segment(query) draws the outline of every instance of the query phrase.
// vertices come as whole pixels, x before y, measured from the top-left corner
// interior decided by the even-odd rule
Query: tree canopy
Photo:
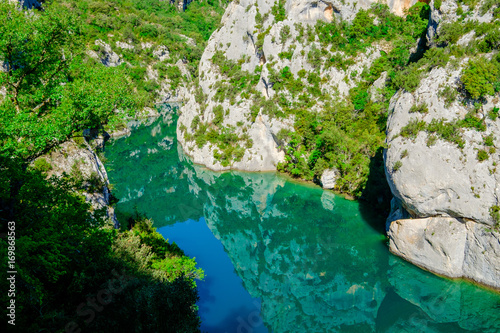
[[[0,105],[0,154],[30,161],[62,142],[66,141],[76,132],[86,128],[97,127],[106,122],[116,109],[130,109],[133,104],[130,95],[131,90],[120,69],[94,65],[93,61],[85,56],[85,48],[81,41],[82,33],[81,27],[77,19],[62,7],[54,5],[42,12],[28,12],[24,10],[17,10],[14,5],[4,2],[0,2],[0,48],[0,60],[4,69],[0,74],[0,87],[5,87],[3,102]]]

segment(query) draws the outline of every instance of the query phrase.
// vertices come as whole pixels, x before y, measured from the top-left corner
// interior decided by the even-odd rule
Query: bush
[[[409,92],[414,92],[419,85],[420,84],[421,72],[416,64],[412,64],[405,69],[399,72],[391,72],[391,80],[393,84],[396,88],[402,88]]]
[[[449,142],[457,144],[460,148],[464,148],[465,142],[461,136],[460,131],[460,125],[456,122],[445,122],[444,119],[436,120],[438,119],[433,119],[430,124],[427,125],[427,131],[435,134],[442,139]]]
[[[397,172],[402,166],[402,162],[400,161],[398,161],[394,163],[392,170],[393,172]]]
[[[287,25],[285,25],[280,31],[280,42],[283,44],[287,41],[290,36],[290,27]]]
[[[166,75],[170,81],[171,87],[171,89],[176,90],[178,87],[183,77],[182,78],[182,73],[178,67],[174,65],[175,66],[166,66],[165,71]]]
[[[445,103],[445,107],[450,107],[452,103],[456,100],[457,92],[456,90],[449,86],[447,86],[438,92],[438,96],[443,98]]]
[[[426,103],[425,102],[417,105],[416,104],[411,107],[409,111],[411,113],[419,112],[420,113],[428,113],[428,107]]]
[[[273,5],[271,9],[271,13],[273,14],[275,22],[277,22],[284,21],[286,17],[285,5],[286,1],[284,0],[277,0],[275,4]]]
[[[200,123],[200,119],[199,115],[196,115],[192,120],[191,125],[191,129],[194,130],[197,128],[199,123]]]
[[[489,211],[492,218],[496,225],[495,226],[497,230],[497,232],[500,228],[500,207],[496,205],[495,205],[491,207],[490,207]]]
[[[490,147],[492,147],[494,144],[494,138],[492,134],[489,135],[483,138],[484,142],[484,145]]]
[[[135,81],[140,81],[144,80],[146,73],[146,68],[141,67],[137,66],[129,69],[129,74],[131,78]]]
[[[486,95],[493,95],[495,91],[492,83],[497,81],[498,68],[481,56],[476,60],[470,60],[467,68],[463,72],[461,80],[465,88],[472,98],[477,99]]]
[[[439,35],[436,41],[439,44],[455,44],[460,38],[464,34],[464,30],[462,24],[458,21],[447,23],[443,23],[441,26]]]
[[[223,109],[222,105],[218,105],[213,109],[214,117],[213,124],[217,126],[221,124],[223,120],[224,109]]]
[[[416,119],[412,119],[414,120],[410,120],[408,124],[401,129],[400,135],[406,138],[411,138],[413,139],[417,137],[418,133],[426,128],[426,123],[423,121]]]
[[[52,165],[45,159],[45,158],[41,157],[34,161],[34,168],[39,171],[45,173],[53,169]]]
[[[494,121],[498,118],[498,114],[500,109],[498,107],[494,107],[493,109],[488,112],[488,117],[492,120]]]
[[[486,126],[484,122],[484,120],[478,118],[474,115],[470,113],[468,113],[463,120],[457,122],[458,126],[465,128],[470,128],[475,129],[482,132],[486,130]]]
[[[434,145],[437,141],[437,137],[433,134],[429,135],[426,141],[427,148],[428,147],[430,147]]]

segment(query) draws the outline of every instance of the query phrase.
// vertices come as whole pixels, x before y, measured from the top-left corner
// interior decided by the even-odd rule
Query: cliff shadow
[[[362,193],[359,202],[359,206],[360,212],[365,220],[368,222],[371,227],[382,234],[386,234],[385,227],[385,222],[390,212],[390,202],[392,198],[392,194],[385,175],[385,167],[383,157],[383,149],[381,146],[377,151],[374,157],[371,158],[369,168],[369,174],[366,186]]]

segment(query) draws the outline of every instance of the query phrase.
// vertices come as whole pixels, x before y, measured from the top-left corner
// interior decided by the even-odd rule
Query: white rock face
[[[493,120],[488,115],[493,108],[500,107],[500,96],[487,96],[485,102],[479,107],[474,106],[474,100],[467,99],[459,93],[461,86],[460,78],[469,58],[455,60],[456,66],[436,67],[424,76],[415,92],[400,91],[391,99],[387,127],[387,149],[384,156],[388,182],[395,197],[392,212],[388,219],[391,251],[409,261],[436,273],[452,277],[464,277],[489,286],[500,288],[500,234],[495,226],[499,222],[491,215],[492,209],[500,205],[500,175],[497,167],[500,157],[496,150],[500,145],[500,119]],[[419,121],[425,125],[441,120],[445,123],[457,122],[472,116],[483,121],[486,129],[467,128],[463,125],[456,126],[452,133],[463,139],[462,144],[445,140],[428,130],[422,130],[412,137],[405,138],[401,134],[406,125]],[[431,16],[427,38],[431,46],[435,44],[434,40],[443,23],[451,22],[457,19],[456,12],[457,4],[453,1],[443,2],[439,11],[431,5]],[[479,22],[491,22],[491,12],[481,16],[477,7],[467,19]],[[473,30],[461,38],[457,43],[464,46],[474,39],[475,34]],[[414,107],[425,103],[428,111],[423,113],[416,112]],[[450,91],[458,96],[445,100],[444,95],[451,96]],[[483,151],[487,158],[479,158],[478,151]],[[488,59],[492,54],[484,54]],[[408,219],[409,215],[417,219]]]
[[[430,133],[422,131],[413,139],[400,136],[401,129],[411,121],[420,120],[427,123],[444,118],[448,122],[461,119],[473,108],[470,104],[465,106],[457,100],[447,106],[440,94],[444,86],[456,87],[462,69],[436,68],[429,73],[414,93],[398,92],[391,101],[388,120],[387,139],[388,148],[385,157],[387,178],[393,194],[401,201],[406,210],[416,217],[445,216],[466,218],[482,223],[492,225],[496,223],[490,215],[490,208],[499,204],[498,199],[500,194],[499,177],[496,166],[500,161],[500,156],[497,152],[489,154],[488,160],[480,162],[477,158],[478,150],[490,150],[484,143],[485,136],[494,135],[493,145],[500,148],[500,120],[493,121],[487,117],[487,113],[496,106],[500,106],[498,98],[489,97],[487,102],[479,112],[479,117],[484,117],[486,124],[486,131],[480,132],[474,129],[460,129],[465,143],[462,149],[456,144],[438,138],[433,146],[427,144]],[[427,103],[429,113],[409,112],[410,108],[423,102]],[[399,160],[402,166],[395,172],[394,167]]]
[[[170,58],[170,55],[167,47],[163,45],[159,45],[153,52],[153,56],[161,61],[164,61]]]
[[[87,53],[91,58],[98,59],[104,65],[108,67],[116,67],[123,63],[123,61],[118,54],[113,51],[110,45],[99,39],[95,41],[95,45],[100,46],[101,50],[100,50],[99,54],[92,50],[88,50]]]
[[[149,42],[141,42],[141,48],[144,49],[149,49],[153,47],[153,43]]]
[[[338,173],[336,170],[332,169],[326,169],[321,176],[321,179],[320,179],[322,187],[325,189],[332,189],[335,187],[337,176],[338,178]]]
[[[160,88],[158,92],[159,96],[156,102],[160,104],[167,103],[181,103],[190,98],[189,90],[187,86],[182,84],[177,87],[177,89],[173,89],[171,85],[171,81],[167,78],[163,79],[165,80],[160,80]],[[175,65],[181,71],[182,75],[190,79],[191,77],[189,71],[184,63],[180,60],[178,60]],[[160,46],[153,53],[159,50],[167,53],[155,53],[161,62],[162,61],[169,58],[169,54],[167,49]]]
[[[455,21],[460,17],[455,14],[459,5],[457,1],[454,0],[442,1],[439,11],[434,6],[435,2],[434,0],[429,3],[431,7],[431,13],[429,19],[429,23],[426,37],[429,45],[435,46],[434,38],[438,35],[443,23],[447,23]],[[481,4],[472,9],[467,6],[462,4],[463,11],[469,13],[465,19],[467,21],[476,21],[476,23],[491,22],[493,19],[493,13],[491,10],[485,13],[481,13]],[[462,38],[470,38],[469,33]],[[459,40],[459,45],[461,44]]]
[[[452,277],[459,277],[463,276],[462,265],[464,261],[465,247],[467,236],[466,226],[453,218],[430,218],[425,219],[398,220],[392,223],[389,232],[391,251],[419,266],[426,268],[440,274]]]
[[[133,50],[135,48],[134,45],[129,44],[125,42],[117,41],[116,42],[116,46],[122,49],[126,49]]]
[[[237,169],[252,171],[262,171],[275,170],[278,163],[284,161],[284,155],[279,146],[277,135],[281,129],[293,130],[294,118],[279,119],[268,117],[262,109],[253,122],[250,111],[253,101],[238,96],[232,104],[227,99],[222,102],[214,102],[218,85],[227,80],[211,60],[216,51],[221,51],[227,59],[241,62],[242,71],[247,71],[253,74],[257,66],[262,66],[259,82],[256,87],[265,99],[272,98],[275,94],[270,78],[269,68],[265,65],[271,61],[275,70],[280,70],[288,66],[291,72],[296,78],[299,71],[316,72],[325,82],[322,87],[328,94],[341,97],[346,95],[359,79],[358,74],[380,56],[381,45],[374,45],[356,59],[355,63],[345,70],[341,70],[334,67],[320,70],[313,68],[307,59],[308,53],[314,48],[321,48],[319,42],[310,42],[302,43],[297,41],[299,34],[296,28],[298,23],[304,26],[313,25],[319,20],[329,22],[336,18],[346,20],[352,20],[359,9],[368,8],[376,1],[369,0],[355,1],[336,1],[288,0],[285,4],[286,18],[277,23],[270,10],[279,0],[243,0],[229,4],[223,17],[221,28],[213,33],[202,56],[199,68],[199,83],[205,100],[196,102],[194,90],[188,94],[179,119],[177,134],[183,148],[196,162],[204,165],[213,170]],[[226,112],[221,126],[231,129],[238,136],[247,135],[253,142],[252,147],[247,147],[241,161],[235,161],[230,165],[224,166],[213,156],[218,147],[208,144],[200,148],[194,141],[186,140],[196,131],[191,128],[194,117],[209,125],[215,117],[213,109],[220,105]],[[398,13],[397,6],[410,6],[416,2],[412,1],[395,1],[391,4],[394,11]],[[266,31],[262,48],[257,47],[258,35]],[[290,29],[290,37],[282,41],[281,33],[285,27]],[[279,58],[281,52],[292,52],[291,59]],[[256,20],[257,11],[264,18],[260,28]],[[319,101],[312,109],[316,111],[321,110],[323,105]],[[206,103],[204,108],[200,109],[200,103]],[[291,99],[297,96],[286,96]]]
[[[390,251],[419,266],[439,274],[457,278],[464,277],[489,286],[500,288],[500,233],[493,231],[482,224],[470,221],[465,223],[451,217],[435,217],[431,218],[398,220],[391,224],[389,232],[390,242]]]

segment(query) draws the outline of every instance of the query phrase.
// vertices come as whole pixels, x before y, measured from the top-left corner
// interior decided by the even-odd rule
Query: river
[[[384,225],[382,220],[361,209],[359,204],[312,185],[297,182],[276,173],[214,172],[192,163],[175,140],[176,108],[165,106],[161,117],[142,123],[132,124],[131,136],[112,140],[106,149],[106,165],[115,194],[120,200],[117,205],[118,217],[123,221],[136,210],[153,219],[158,230],[165,238],[176,243],[205,270],[205,280],[197,282],[200,298],[198,306],[204,332],[236,333],[279,332],[500,332],[500,295],[465,281],[444,279],[422,270],[389,253],[386,238],[376,226]]]

